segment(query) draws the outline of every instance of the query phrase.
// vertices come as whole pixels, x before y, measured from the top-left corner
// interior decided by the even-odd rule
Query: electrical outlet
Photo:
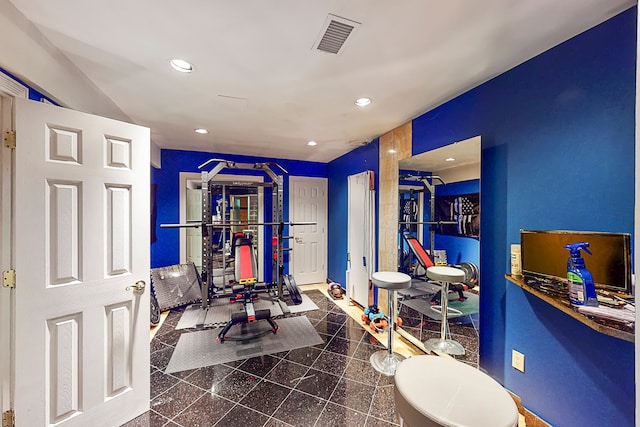
[[[512,350],[512,367],[524,373],[525,369],[525,355],[515,350]]]

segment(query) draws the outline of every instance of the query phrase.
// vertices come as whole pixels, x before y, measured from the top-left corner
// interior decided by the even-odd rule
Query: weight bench
[[[230,237],[231,241],[230,250],[228,255],[226,259],[226,263],[224,267],[226,268],[231,266],[235,259],[236,249],[237,243],[242,239],[248,238],[243,234],[245,233],[237,232]]]
[[[225,337],[232,326],[259,320],[267,320],[271,327],[271,332],[276,334],[279,329],[279,327],[271,317],[271,313],[269,309],[255,310],[253,302],[258,299],[255,289],[257,273],[257,267],[253,247],[250,239],[246,238],[240,238],[235,240],[235,274],[237,285],[232,286],[233,295],[230,299],[231,304],[239,301],[242,303],[243,311],[238,313],[232,313],[231,318],[219,334],[217,340],[221,342],[225,342]]]
[[[426,274],[427,269],[435,265],[419,241],[411,232],[403,232],[402,237],[407,243],[413,254],[416,258],[419,266],[423,268],[425,273],[424,275],[420,275],[416,274],[417,268],[414,269],[414,277],[417,277],[427,279]],[[457,292],[459,297],[458,300],[463,301],[467,299],[464,295],[464,291],[469,287],[462,283],[449,283],[449,290]],[[432,298],[430,302],[431,305],[440,305],[441,291],[438,291]]]

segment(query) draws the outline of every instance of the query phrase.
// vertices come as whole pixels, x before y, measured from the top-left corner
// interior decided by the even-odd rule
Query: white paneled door
[[[14,404],[16,426],[118,426],[149,408],[149,289],[135,289],[149,279],[149,129],[58,107],[17,99],[15,112],[16,128],[14,213],[15,217],[15,342],[14,351],[15,375]]]
[[[327,178],[316,178],[292,176],[289,180],[290,188],[290,222],[316,222],[316,225],[305,225],[289,227],[289,233],[294,238],[289,242],[293,252],[290,257],[292,264],[289,270],[298,285],[325,282],[327,278]]]
[[[370,278],[376,268],[375,243],[375,192],[373,188],[373,171],[367,171],[348,176],[348,262],[346,274],[348,297],[365,307],[373,303],[372,298]]]

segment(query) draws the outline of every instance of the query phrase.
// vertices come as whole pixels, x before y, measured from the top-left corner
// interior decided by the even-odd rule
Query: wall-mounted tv
[[[593,255],[583,253],[586,267],[592,274],[596,287],[632,294],[631,267],[630,234],[624,233],[591,232],[581,231],[543,231],[521,230],[521,258],[523,274],[527,276],[566,278],[569,251],[563,247],[568,244],[580,242],[589,242],[589,249]]]

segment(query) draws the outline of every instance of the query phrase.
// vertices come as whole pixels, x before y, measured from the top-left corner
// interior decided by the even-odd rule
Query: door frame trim
[[[14,305],[14,292],[10,289],[0,287],[0,402],[3,413],[13,407],[13,395],[15,387],[15,379],[14,367],[15,349],[13,337],[15,332]],[[0,148],[0,199],[1,203],[0,212],[0,271],[13,269],[14,232],[13,213],[13,152],[3,144]],[[0,130],[4,136],[4,131],[13,130],[13,114],[14,94],[5,92],[0,87]]]

